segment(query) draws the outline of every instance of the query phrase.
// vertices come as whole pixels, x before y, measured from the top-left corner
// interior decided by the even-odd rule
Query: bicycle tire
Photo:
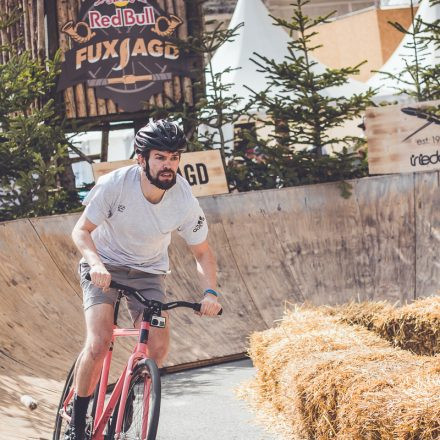
[[[63,436],[67,427],[67,423],[64,418],[61,418],[60,411],[73,383],[74,372],[76,361],[75,361],[72,366],[68,374],[62,393],[59,405],[58,405],[55,423],[53,436],[53,440],[62,440],[62,434]]]
[[[64,402],[68,395],[73,384],[75,366],[76,364],[76,360],[70,369],[64,386],[59,404],[57,409],[57,413],[55,423],[53,436],[53,440],[63,440],[65,434],[68,427],[68,423],[60,414],[60,410],[62,409]],[[93,397],[97,394],[99,387],[99,381],[94,393],[91,398],[89,404],[88,416],[93,420],[96,409],[96,399]],[[71,410],[71,406],[69,403],[68,408],[69,413],[69,405]]]
[[[157,434],[160,412],[161,388],[160,376],[158,368],[155,362],[151,359],[143,359],[135,367],[130,383],[126,404],[124,410],[121,432],[126,440],[155,440]],[[114,435],[109,437],[113,439]]]

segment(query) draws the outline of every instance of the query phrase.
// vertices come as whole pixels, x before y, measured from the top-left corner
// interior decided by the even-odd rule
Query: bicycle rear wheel
[[[61,397],[57,412],[55,423],[53,436],[53,440],[63,440],[66,433],[69,427],[69,423],[65,418],[61,416],[61,411],[73,385],[74,373],[76,362],[75,360],[68,374]],[[87,417],[89,421],[89,425],[93,419],[96,408],[96,400],[93,394],[88,407]],[[67,414],[71,416],[73,400],[72,401],[67,404],[66,410]],[[92,426],[87,426],[87,429],[90,430]]]
[[[70,390],[73,383],[74,371],[76,361],[74,362],[68,374],[62,393],[59,405],[58,406],[55,423],[53,436],[53,440],[58,440],[62,439],[67,428],[68,424],[66,420],[61,416],[60,412],[68,395]],[[71,404],[67,409],[69,416],[71,412]]]
[[[144,359],[137,364],[134,370],[130,384],[123,417],[121,433],[126,440],[156,440],[160,411],[161,389],[160,376],[156,363],[150,359]]]

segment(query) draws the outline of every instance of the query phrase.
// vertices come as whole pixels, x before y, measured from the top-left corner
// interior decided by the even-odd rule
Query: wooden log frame
[[[84,83],[68,89],[64,93],[67,119],[78,119],[85,122],[95,119],[98,124],[105,124],[110,121],[146,119],[145,111],[128,113],[115,104],[112,100],[97,98],[94,89],[87,87]],[[162,92],[151,97],[145,107],[147,111],[158,107],[172,108],[174,104],[184,100],[188,105],[193,105],[192,82],[190,78],[175,76],[171,80],[165,81]],[[187,23],[188,19],[195,21],[193,0],[156,0],[158,5],[170,14],[176,14],[184,18],[184,22],[178,29],[178,37],[186,40],[190,27]],[[68,20],[75,20],[82,2],[81,0],[56,0],[57,21],[58,29]],[[67,36],[60,31],[58,35],[60,47],[63,51],[67,50],[66,40]],[[198,18],[201,23],[201,12],[198,8]]]
[[[61,49],[63,53],[71,48],[70,37],[60,31],[61,26],[70,19],[76,21],[83,0],[0,0],[0,14],[4,16],[11,13],[15,8],[19,7],[23,13],[18,22],[9,28],[0,32],[0,45],[13,44],[18,53],[28,50],[34,58],[53,57],[57,49]],[[193,82],[190,77],[173,76],[172,80],[164,81],[162,92],[153,96],[145,106],[145,110],[132,113],[127,113],[111,100],[97,98],[94,88],[90,88],[84,84],[79,84],[66,90],[62,93],[65,106],[65,113],[68,120],[80,120],[76,123],[91,123],[97,126],[113,121],[146,119],[146,111],[159,107],[171,108],[176,104],[183,101],[187,104],[192,106],[194,102],[192,87]],[[177,30],[178,37],[184,40],[195,31],[200,30],[202,21],[201,8],[197,1],[191,0],[156,0],[158,5],[170,14],[175,14],[183,18],[184,22]],[[9,56],[7,51],[0,51],[0,63],[8,62]],[[201,76],[203,71],[203,59],[199,63]]]

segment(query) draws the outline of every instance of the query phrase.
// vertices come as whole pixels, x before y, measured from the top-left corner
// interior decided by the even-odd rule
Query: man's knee
[[[112,336],[112,331],[101,331],[92,335],[88,335],[85,346],[85,350],[88,356],[95,360],[100,360],[104,358],[108,351],[110,344]]]
[[[86,315],[87,336],[84,351],[89,359],[100,360],[105,357],[105,356],[108,351],[113,332],[113,306],[108,304],[98,304],[86,310]]]

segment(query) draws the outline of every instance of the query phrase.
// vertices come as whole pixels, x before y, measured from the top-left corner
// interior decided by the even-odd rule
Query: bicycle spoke
[[[160,376],[156,364],[151,359],[145,359],[139,363],[135,369],[131,380],[126,402],[119,439],[123,440],[154,440],[156,437],[160,411]]]
[[[149,412],[150,390],[150,377],[145,373],[138,377],[132,386],[128,398],[129,402],[131,399],[131,405],[127,407],[124,417],[123,429],[124,435],[122,438],[129,440],[146,440],[148,431]]]

